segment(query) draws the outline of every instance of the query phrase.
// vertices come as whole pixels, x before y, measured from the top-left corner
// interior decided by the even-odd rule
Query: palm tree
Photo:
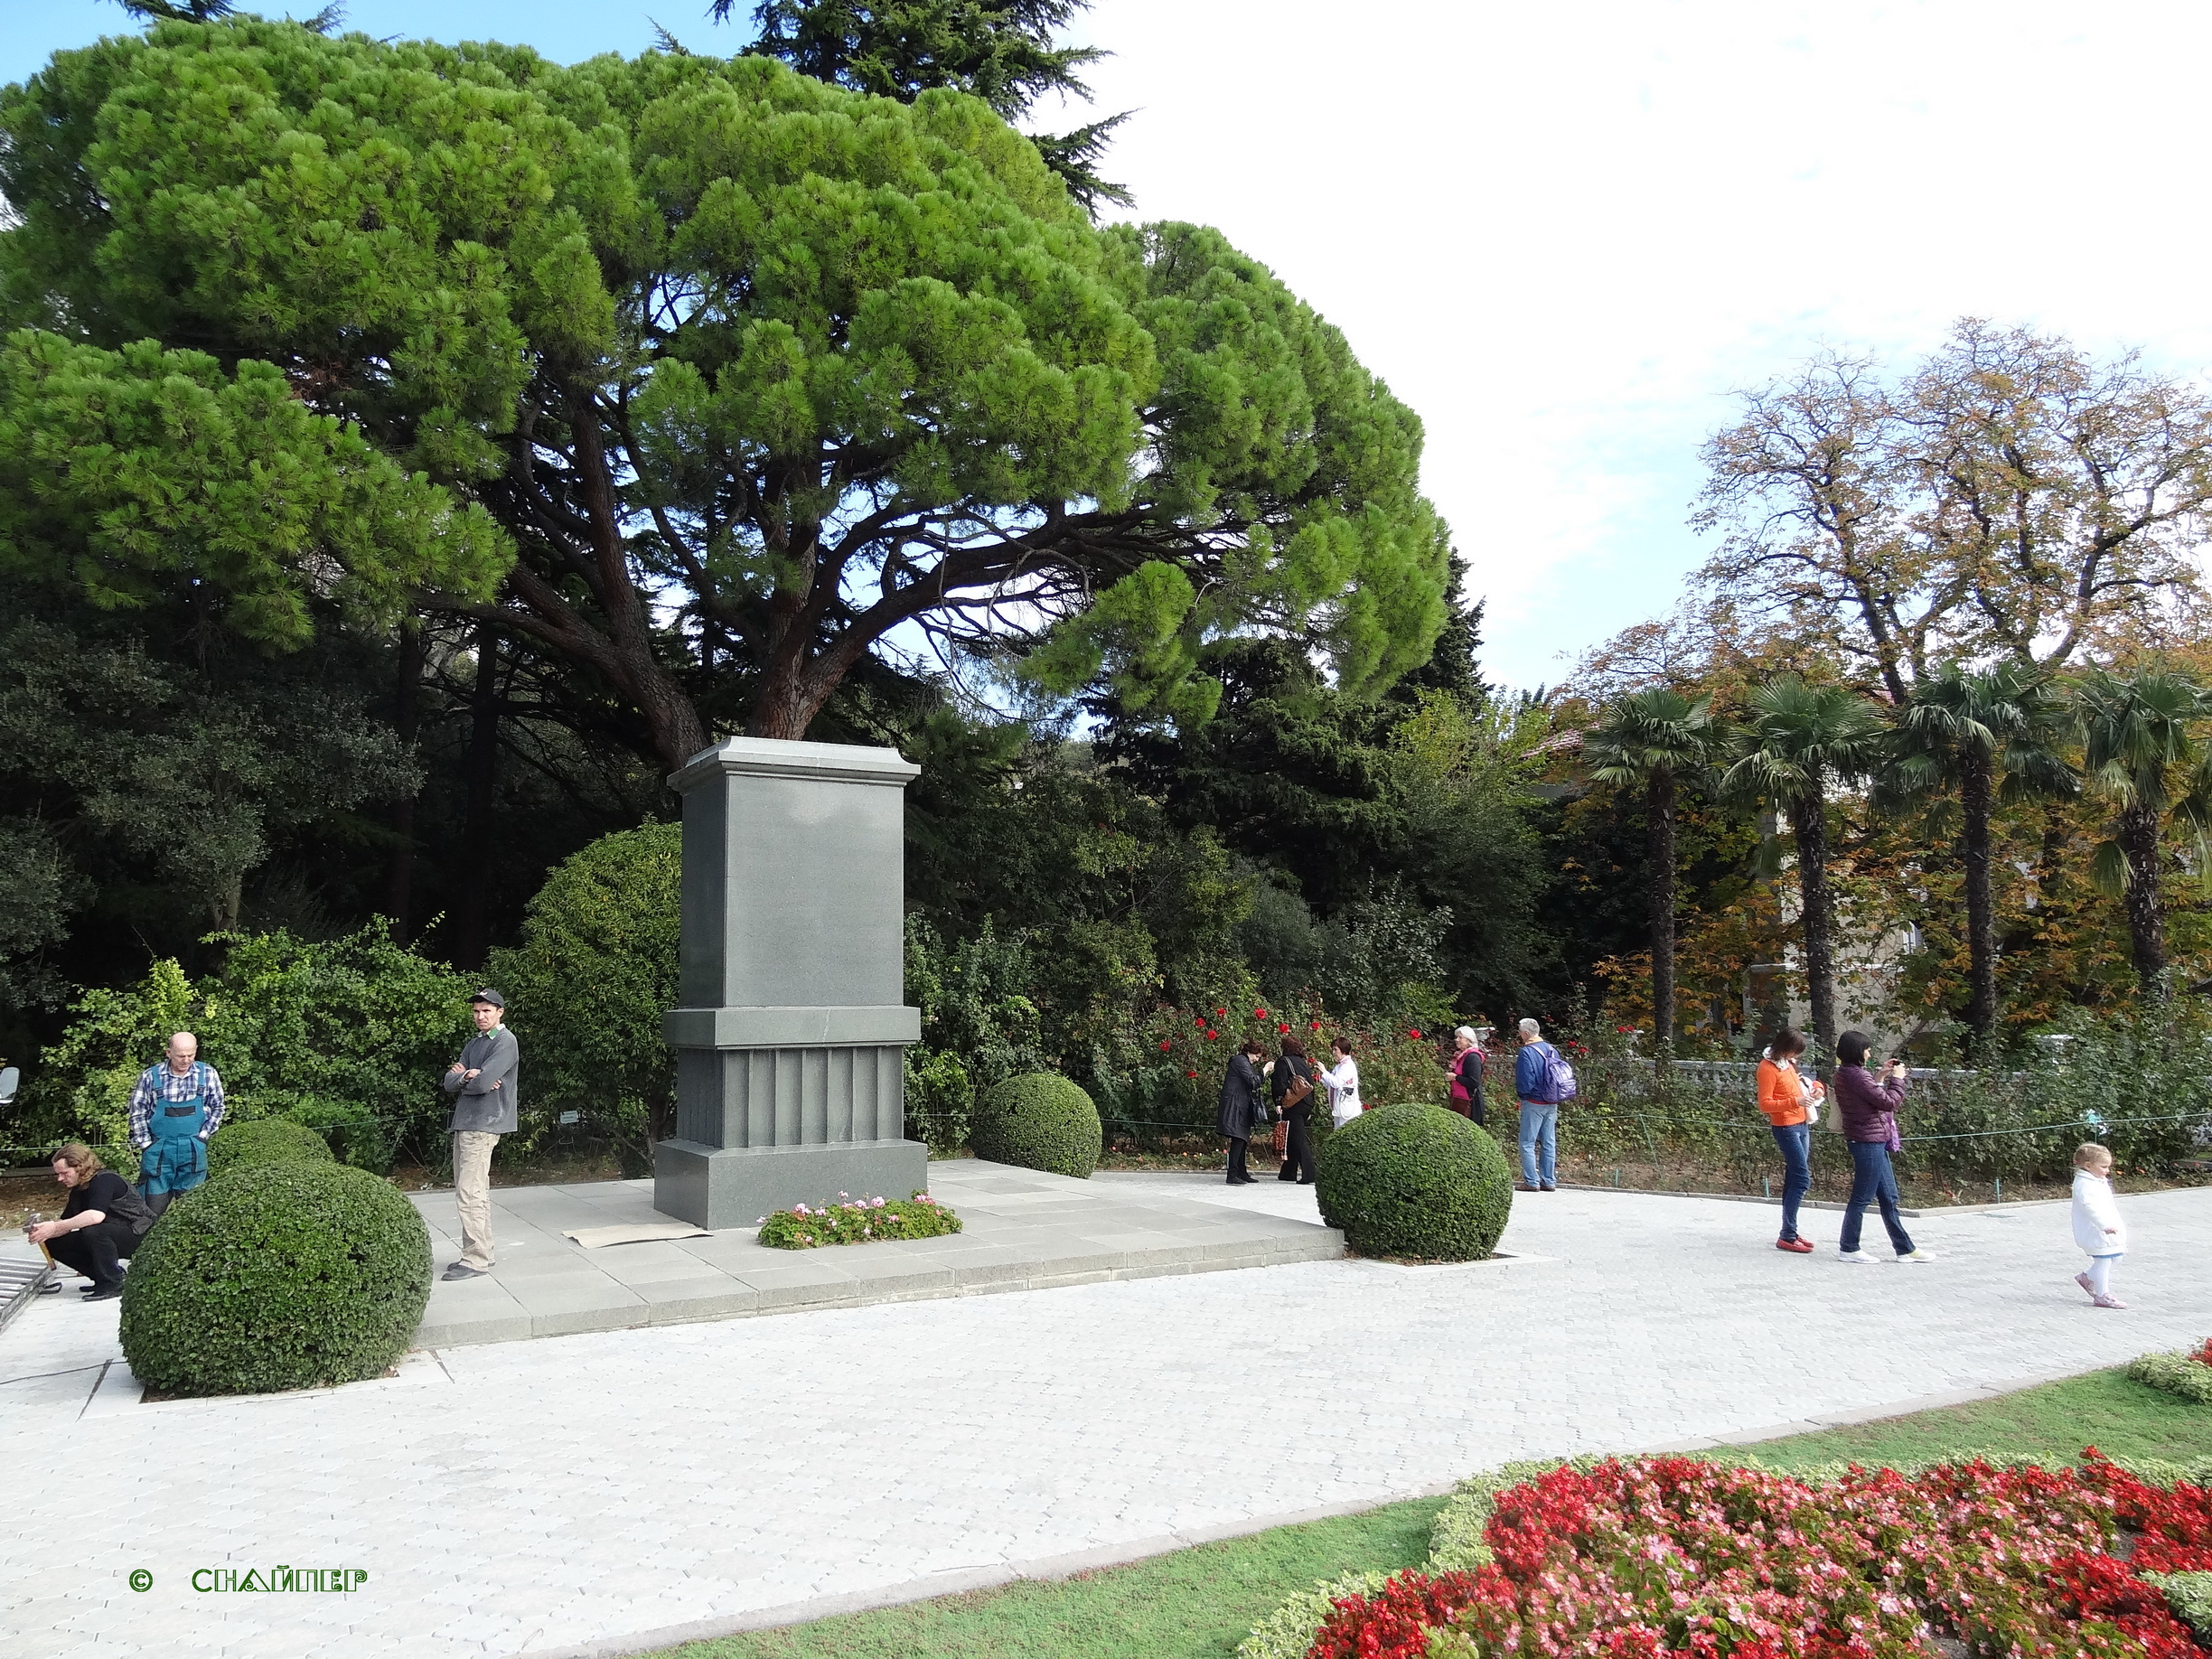
[[[1749,692],[1749,714],[1736,745],[1738,756],[1722,778],[1729,790],[1767,797],[1787,815],[1795,844],[1808,987],[1820,1063],[1824,1066],[1833,1054],[1836,1023],[1832,936],[1832,905],[1827,877],[1827,792],[1831,783],[1866,776],[1878,764],[1889,734],[1875,704],[1843,685],[1810,685],[1795,673],[1783,674]]]
[[[1626,694],[1611,706],[1599,725],[1585,736],[1583,751],[1594,779],[1617,787],[1642,787],[1646,812],[1654,1049],[1664,1065],[1673,1040],[1675,1006],[1676,794],[1679,781],[1704,773],[1717,756],[1725,730],[1712,717],[1710,698],[1693,701],[1672,689],[1659,688]]]
[[[2201,848],[2212,826],[2212,749],[2198,740],[2194,727],[2212,713],[2212,697],[2192,678],[2169,670],[2147,670],[2127,677],[2095,669],[2079,678],[2075,689],[2075,717],[2084,748],[2086,784],[2116,807],[2113,836],[2097,848],[2090,867],[2094,882],[2105,892],[2123,894],[2139,986],[2146,997],[2162,996],[2167,959],[2160,885],[2160,827],[2170,813],[2194,832]]]
[[[2067,708],[2045,670],[2030,663],[2009,662],[1978,672],[1953,663],[1917,682],[1897,720],[1895,759],[1882,780],[1881,795],[1894,802],[1950,786],[1957,789],[1962,818],[1960,846],[1964,876],[1970,989],[1967,1022],[1978,1043],[1991,1036],[1997,1020],[1996,938],[1991,876],[1991,822],[1993,807],[2029,799],[2068,797],[2076,790],[2076,777],[2055,747],[2067,726]]]

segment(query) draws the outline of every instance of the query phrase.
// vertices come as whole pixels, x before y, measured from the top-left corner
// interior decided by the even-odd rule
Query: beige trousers
[[[493,1266],[493,1242],[490,1209],[490,1163],[500,1135],[484,1131],[452,1131],[452,1145],[455,1186],[464,1245],[462,1261],[473,1268],[484,1271]]]

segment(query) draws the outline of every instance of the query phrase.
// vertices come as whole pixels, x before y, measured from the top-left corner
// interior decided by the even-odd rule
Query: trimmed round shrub
[[[404,1353],[419,1324],[430,1289],[432,1255],[428,1230],[400,1191],[367,1172],[330,1162],[291,1161],[239,1167],[215,1178],[165,1213],[130,1263],[120,1307],[122,1346],[135,1377],[153,1389],[181,1396],[259,1392],[334,1384],[382,1374]]]
[[[1502,1148],[1485,1129],[1440,1106],[1401,1103],[1371,1109],[1330,1135],[1317,1149],[1316,1194],[1324,1220],[1345,1232],[1351,1247],[1361,1255],[1448,1261],[1481,1260],[1490,1255],[1507,1222],[1513,1199],[1513,1174]]]
[[[270,1119],[226,1124],[216,1131],[207,1146],[209,1179],[246,1167],[288,1162],[331,1162],[333,1157],[330,1145],[314,1129],[286,1119]]]
[[[1095,1105],[1084,1091],[1058,1073],[1040,1073],[1012,1077],[992,1087],[976,1102],[971,1120],[969,1143],[979,1158],[1087,1179],[1097,1164],[1102,1144],[1102,1128]]]

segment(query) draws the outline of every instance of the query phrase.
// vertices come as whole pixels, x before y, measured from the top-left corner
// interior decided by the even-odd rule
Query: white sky
[[[1702,550],[1684,525],[1702,436],[1729,417],[1731,389],[1772,377],[1826,342],[1910,356],[1968,313],[2055,330],[2099,352],[2139,345],[2157,362],[2194,375],[2212,362],[2204,255],[2205,65],[2212,60],[2212,12],[2182,4],[1779,4],[1775,0],[1603,0],[1571,5],[1279,0],[1099,0],[1088,33],[1119,55],[1093,74],[1101,111],[1136,107],[1106,170],[1136,189],[1141,216],[1213,221],[1326,314],[1428,426],[1424,478],[1489,601],[1488,673],[1512,685],[1557,680],[1579,651],[1669,605]]]
[[[1093,71],[1101,112],[1135,107],[1106,168],[1137,191],[1140,216],[1214,222],[1322,310],[1428,425],[1425,479],[1491,604],[1486,666],[1509,685],[1556,680],[1581,650],[1671,605],[1701,549],[1684,527],[1702,436],[1729,417],[1729,390],[1776,375],[1824,342],[1911,356],[1966,313],[2054,330],[2100,353],[2140,345],[2157,364],[2194,375],[2212,365],[2201,218],[2206,64],[2212,63],[2212,10],[2175,0],[1954,0],[1873,5],[1855,0],[1589,0],[1573,6],[1409,0],[1097,0],[1086,33],[1118,54]],[[704,23],[705,0],[351,0],[348,25],[372,33],[525,40],[562,61],[649,43],[648,10],[697,50],[733,49],[745,33]],[[0,80],[20,80],[55,49],[128,26],[119,9],[93,0],[0,0]]]

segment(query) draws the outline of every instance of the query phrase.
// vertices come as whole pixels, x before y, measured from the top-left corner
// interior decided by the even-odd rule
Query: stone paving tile
[[[2103,1364],[2201,1339],[2212,1318],[2202,1261],[2212,1245],[2212,1191],[2127,1199],[2135,1248],[2122,1273],[2130,1312],[2094,1312],[2070,1282],[2078,1266],[2062,1208],[1930,1216],[1912,1224],[1936,1263],[1849,1268],[1832,1260],[1833,1216],[1814,1220],[1821,1252],[1801,1259],[1772,1251],[1772,1218],[1751,1206],[1608,1193],[1523,1195],[1504,1242],[1523,1261],[1429,1270],[1342,1260],[578,1336],[445,1351],[427,1385],[374,1384],[305,1396],[134,1407],[79,1429],[80,1395],[11,1410],[0,1387],[0,1452],[14,1491],[87,1495],[66,1560],[32,1529],[0,1538],[0,1654],[286,1655],[297,1659],[556,1653],[586,1645],[643,1647],[657,1632],[736,1622],[840,1594],[885,1600],[982,1581],[1089,1551],[1106,1558],[1301,1512],[1427,1491],[1507,1457],[1684,1442]],[[192,1568],[309,1561],[364,1567],[370,1583],[343,1598],[192,1595]],[[1119,1189],[1310,1221],[1312,1190],[1169,1175],[1098,1180]],[[0,1340],[0,1353],[85,1352],[113,1336],[113,1305],[33,1307]],[[1310,1401],[1285,1445],[1271,1400]],[[1223,1398],[1255,1401],[1242,1435],[1224,1429]],[[133,1564],[156,1574],[146,1596],[119,1589]]]

